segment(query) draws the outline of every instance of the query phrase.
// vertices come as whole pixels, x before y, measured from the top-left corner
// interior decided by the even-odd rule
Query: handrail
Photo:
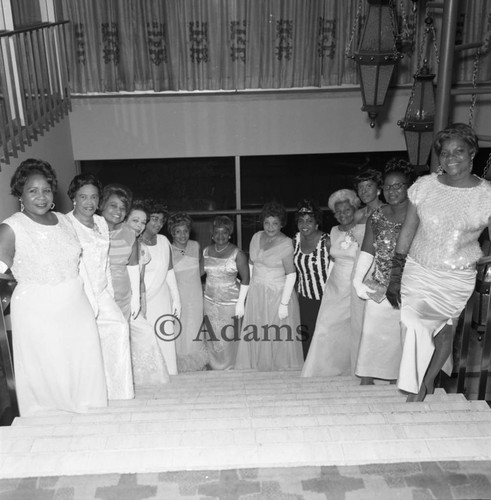
[[[0,160],[9,163],[9,157],[17,157],[19,151],[25,151],[25,145],[31,146],[31,140],[35,140],[68,113],[71,109],[64,28],[68,21],[58,21],[38,24],[13,30],[0,32]]]

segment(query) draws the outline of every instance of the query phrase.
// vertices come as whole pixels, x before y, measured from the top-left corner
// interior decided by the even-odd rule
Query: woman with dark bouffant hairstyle
[[[301,368],[303,364],[302,343],[302,334],[298,301],[295,290],[296,273],[293,257],[293,242],[281,230],[287,223],[287,212],[283,205],[276,202],[271,202],[264,205],[260,216],[264,230],[255,233],[250,244],[250,265],[252,265],[252,279],[246,305],[241,339],[237,354],[236,369],[253,369],[265,371]]]
[[[375,209],[368,219],[361,252],[357,262],[353,280],[353,285],[358,295],[366,304],[355,372],[361,379],[361,385],[372,385],[375,379],[389,380],[394,383],[398,376],[402,347],[401,338],[398,334],[400,329],[400,311],[392,308],[385,295],[390,276],[391,264],[398,235],[405,218],[409,202],[407,192],[414,179],[414,169],[405,159],[392,159],[386,165],[384,174],[383,191],[387,204]]]
[[[167,237],[160,233],[167,219],[168,215],[166,207],[162,204],[153,200],[147,200],[147,211],[150,217],[142,234],[141,240],[148,248],[150,259],[145,268],[145,280],[147,311],[147,319],[156,329],[159,347],[165,359],[169,374],[174,375],[178,373],[176,353],[176,339],[174,334],[175,328],[180,328],[181,301],[173,265],[171,246]]]
[[[131,359],[129,355],[129,325],[115,301],[110,275],[109,260],[108,256],[110,243],[108,226],[104,218],[95,213],[99,205],[99,198],[102,191],[101,183],[92,173],[78,175],[73,178],[68,189],[68,194],[73,204],[73,209],[67,216],[73,225],[83,249],[81,267],[83,273],[85,289],[94,306],[103,356],[108,394],[109,399],[124,399],[133,396],[131,369]]]
[[[29,159],[22,162],[11,179],[11,192],[20,201],[20,210],[0,224],[0,273],[10,268],[17,282],[11,301],[11,312],[16,390],[21,417],[50,412],[84,412],[90,407],[103,407],[107,405],[106,387],[100,342],[94,312],[85,292],[79,270],[82,248],[72,225],[65,215],[53,211],[54,205],[53,200],[57,185],[56,173],[48,162],[35,159]]]

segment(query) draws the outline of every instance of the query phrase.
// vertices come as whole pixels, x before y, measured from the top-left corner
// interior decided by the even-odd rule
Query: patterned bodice
[[[10,226],[15,234],[15,253],[11,270],[19,284],[49,284],[54,285],[77,277],[79,273],[79,264],[81,253],[81,247],[74,228],[65,215],[56,212],[54,213],[58,219],[58,224],[51,226],[43,225],[35,222],[19,211],[3,222]]]
[[[317,300],[321,299],[328,275],[329,259],[329,254],[326,245],[327,234],[323,232],[316,247],[313,252],[307,254],[302,252],[301,245],[300,233],[296,233],[294,241],[294,262],[297,273],[297,291],[303,296],[308,298]]]
[[[420,264],[425,267],[442,270],[459,269],[472,269],[482,254],[478,241],[479,235],[486,226],[491,215],[491,184],[483,179],[477,186],[469,188],[458,188],[442,184],[438,179],[437,174],[431,174],[421,178],[409,189],[408,194],[410,200],[417,210],[420,222],[409,252],[410,256]]]
[[[368,221],[371,225],[374,237],[375,259],[375,265],[373,273],[373,279],[382,285],[387,286],[390,278],[391,266],[397,240],[402,224],[389,221],[382,212],[382,208],[378,207],[371,215]]]

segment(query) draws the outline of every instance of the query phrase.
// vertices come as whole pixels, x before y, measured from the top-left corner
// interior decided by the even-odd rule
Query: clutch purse
[[[375,290],[372,292],[368,292],[367,294],[370,299],[376,301],[374,302],[381,303],[385,299],[387,287],[383,285],[372,279],[366,279],[363,283],[372,290]]]

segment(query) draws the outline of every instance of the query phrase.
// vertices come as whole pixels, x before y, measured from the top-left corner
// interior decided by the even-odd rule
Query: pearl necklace
[[[215,248],[216,253],[221,253],[227,249],[230,243],[229,241],[222,249],[218,250],[217,245],[216,247],[216,243],[215,246],[214,244]]]
[[[156,244],[157,240],[156,234],[151,240],[142,235],[141,239],[143,240],[141,241],[147,245],[148,245],[152,246]]]

